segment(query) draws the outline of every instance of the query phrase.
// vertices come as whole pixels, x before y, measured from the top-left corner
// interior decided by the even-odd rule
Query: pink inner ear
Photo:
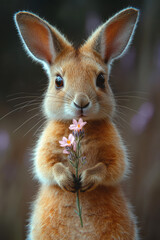
[[[130,11],[126,10],[118,16],[118,15],[112,20],[108,24],[108,26],[106,26],[105,33],[105,43],[106,47],[105,54],[105,60],[106,62],[112,58],[114,58],[122,54],[122,53],[126,47],[131,37],[132,33],[136,20],[137,16],[137,12],[132,10]]]
[[[121,53],[119,52],[124,50],[123,44],[124,45],[126,41],[122,42],[120,42],[124,40],[119,36],[124,33],[124,30],[126,22],[126,18],[122,18],[122,19],[113,22],[109,24],[109,25],[106,29],[105,33],[106,41],[106,47],[107,47],[106,51],[106,55],[105,56],[107,62],[111,57],[115,57],[113,56]],[[121,41],[118,41],[118,39],[119,37]]]
[[[44,60],[49,63],[51,64],[53,56],[52,57],[51,41],[50,37],[51,38],[49,30],[44,24],[41,24],[41,22],[34,19],[31,19],[27,17],[26,17],[22,20],[21,18],[20,25],[20,29],[24,40],[30,51],[38,58]]]

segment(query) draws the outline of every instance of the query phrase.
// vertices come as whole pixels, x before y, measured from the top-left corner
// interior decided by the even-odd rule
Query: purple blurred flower
[[[143,103],[140,108],[137,114],[135,114],[131,120],[131,126],[134,132],[139,133],[143,132],[148,123],[152,117],[154,113],[154,107],[152,103],[148,102],[144,103]]]
[[[2,152],[8,149],[8,148],[10,144],[10,138],[9,133],[5,130],[1,129],[0,132],[0,152]]]

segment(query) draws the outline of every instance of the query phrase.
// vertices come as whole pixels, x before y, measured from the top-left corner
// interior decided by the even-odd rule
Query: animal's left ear
[[[34,60],[37,60],[42,63],[47,65],[49,67],[53,64],[55,59],[63,50],[72,48],[71,47],[71,45],[66,39],[56,28],[52,26],[46,21],[34,14],[29,12],[23,11],[16,13],[15,16],[15,22],[22,41],[27,52]]]
[[[90,51],[95,51],[99,54],[100,54],[103,60],[107,63],[119,57],[126,51],[133,36],[138,19],[139,12],[137,9],[133,8],[128,8],[121,11],[108,20],[108,21],[101,26],[89,37],[88,41],[84,44],[83,48]]]

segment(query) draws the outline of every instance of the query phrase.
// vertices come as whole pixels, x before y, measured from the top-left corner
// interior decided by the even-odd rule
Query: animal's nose
[[[86,105],[82,106],[77,105],[74,101],[74,104],[76,107],[82,109],[80,108],[85,108],[89,106],[89,101]]]
[[[75,102],[73,102],[76,107],[76,108],[83,109],[88,107],[90,103],[88,96],[83,93],[78,93],[80,94],[76,94],[74,101]]]

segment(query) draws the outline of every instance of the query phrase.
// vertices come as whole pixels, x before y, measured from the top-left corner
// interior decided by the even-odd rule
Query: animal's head
[[[18,12],[15,16],[16,24],[25,48],[31,57],[43,64],[49,77],[49,85],[45,95],[43,107],[45,115],[50,119],[65,120],[81,117],[85,119],[104,119],[112,116],[115,106],[114,97],[108,83],[109,77],[110,67],[113,60],[122,56],[127,49],[134,33],[138,17],[138,10],[133,8],[127,8],[111,18],[97,29],[79,49],[75,49],[72,45],[57,29],[53,27],[47,22],[38,17],[38,16],[28,12]]]

